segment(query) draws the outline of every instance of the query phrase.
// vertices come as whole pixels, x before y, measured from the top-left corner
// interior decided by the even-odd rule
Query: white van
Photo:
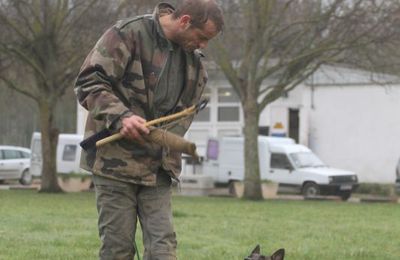
[[[294,140],[290,138],[258,136],[260,171],[261,179],[273,181],[279,183],[279,192],[296,193],[302,194],[306,197],[320,195],[338,195],[345,201],[350,197],[352,192],[358,185],[357,177],[355,173],[348,171],[331,168],[326,165],[308,148],[302,145],[296,144]],[[226,184],[236,181],[242,181],[244,178],[244,137],[224,137],[219,140],[210,140],[208,144],[207,153],[207,158],[203,165],[203,170],[204,174],[211,175],[217,184],[225,183]]]
[[[58,140],[56,160],[57,160],[57,172],[65,174],[72,173],[89,173],[79,167],[80,161],[81,152],[81,148],[79,144],[83,139],[83,135],[71,134],[60,134]],[[41,138],[41,134],[35,131],[32,136],[31,143],[31,166],[30,171],[33,176],[40,176],[42,169],[42,159]]]

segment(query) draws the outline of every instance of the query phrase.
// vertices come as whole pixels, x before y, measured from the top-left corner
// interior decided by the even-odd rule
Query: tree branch
[[[33,92],[29,92],[29,91],[23,88],[18,86],[12,81],[8,79],[0,74],[0,80],[2,80],[6,85],[8,87],[26,96],[31,98],[36,101],[38,100],[37,96]]]

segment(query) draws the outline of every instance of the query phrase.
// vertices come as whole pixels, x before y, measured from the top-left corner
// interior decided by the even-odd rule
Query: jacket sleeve
[[[86,58],[79,72],[75,85],[75,92],[80,104],[89,111],[89,115],[96,120],[101,120],[105,122],[105,127],[113,131],[118,130],[121,126],[121,119],[134,114],[124,104],[115,91],[115,86],[122,78],[127,65],[131,59],[133,44],[128,44],[124,41],[120,31],[116,28],[112,27],[105,32],[99,40]]]

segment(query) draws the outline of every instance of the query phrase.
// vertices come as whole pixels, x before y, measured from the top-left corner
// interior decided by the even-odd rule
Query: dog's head
[[[260,247],[258,244],[253,250],[249,256],[244,259],[245,260],[283,260],[284,258],[285,250],[282,248],[273,253],[271,256],[265,256],[260,254]]]

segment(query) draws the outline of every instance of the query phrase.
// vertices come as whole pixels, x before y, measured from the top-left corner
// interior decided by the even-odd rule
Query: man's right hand
[[[150,130],[145,126],[146,120],[139,116],[134,115],[129,117],[122,119],[122,129],[121,127],[120,133],[126,138],[134,140],[140,140],[142,136],[142,135],[146,135],[150,133]]]

